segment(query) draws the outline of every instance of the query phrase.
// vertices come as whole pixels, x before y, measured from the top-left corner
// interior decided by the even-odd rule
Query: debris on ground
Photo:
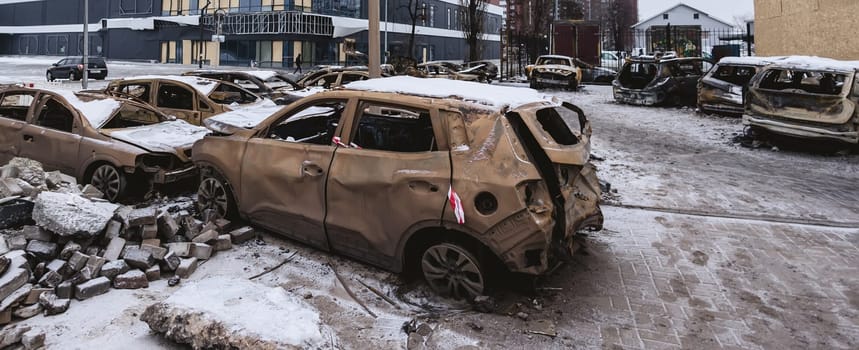
[[[193,282],[183,286],[164,301],[149,306],[140,317],[154,331],[177,343],[188,344],[194,349],[209,348],[261,349],[308,348],[332,348],[335,336],[332,331],[322,324],[316,309],[300,298],[279,287],[268,287],[243,279],[235,279],[227,277],[214,277]]]
[[[103,200],[97,189],[77,184],[75,178],[59,172],[45,172],[38,162],[22,158],[16,158],[0,169],[0,190],[15,197],[0,200],[0,213],[4,214],[0,224],[0,317],[0,326],[41,313],[47,316],[63,313],[70,307],[71,299],[84,300],[109,292],[110,288],[123,289],[147,288],[150,282],[162,278],[169,278],[168,285],[177,285],[180,278],[188,278],[195,270],[199,261],[210,259],[216,252],[230,249],[236,241],[232,238],[246,240],[256,235],[251,227],[235,227],[227,220],[215,217],[209,223],[199,220],[191,200],[170,203],[157,199],[133,207],[115,204]],[[32,345],[38,343],[38,337],[30,337]]]

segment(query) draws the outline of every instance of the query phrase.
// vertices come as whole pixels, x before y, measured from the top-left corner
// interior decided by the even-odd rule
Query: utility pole
[[[199,17],[200,37],[200,41],[198,44],[198,64],[199,69],[203,69],[203,61],[204,55],[203,51],[204,41],[204,36],[203,17],[205,14],[205,12],[210,5],[212,1],[208,0],[206,4],[201,10]]]
[[[88,0],[84,0],[83,37],[83,55],[82,62],[83,66],[82,79],[82,89],[88,89],[88,62],[89,40],[88,36],[89,32],[88,27]]]
[[[368,69],[370,78],[377,78],[381,76],[380,57],[380,32],[379,19],[380,15],[379,10],[379,0],[368,0],[368,19],[369,23],[368,34]]]
[[[389,56],[388,45],[388,0],[385,0],[385,25],[384,46],[384,53],[385,51],[384,58],[384,63],[387,64],[388,56]]]

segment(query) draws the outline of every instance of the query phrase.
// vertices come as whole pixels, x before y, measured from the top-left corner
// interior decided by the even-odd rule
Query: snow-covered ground
[[[496,295],[498,304],[493,313],[480,313],[463,304],[435,297],[423,284],[403,281],[399,276],[269,235],[217,254],[180,285],[168,288],[165,280],[153,282],[148,289],[115,291],[72,305],[66,313],[48,317],[38,316],[23,322],[46,330],[48,348],[67,349],[104,348],[148,349],[181,348],[153,334],[139,318],[145,308],[155,302],[189,297],[175,292],[187,284],[251,277],[297,253],[293,261],[249,283],[268,288],[282,288],[290,300],[300,299],[306,318],[315,314],[324,326],[319,331],[328,346],[351,349],[407,347],[407,336],[401,327],[413,318],[429,325],[432,331],[421,339],[427,348],[454,349],[465,346],[484,348],[845,348],[859,348],[859,228],[849,226],[859,221],[859,156],[856,152],[837,154],[745,148],[731,140],[744,129],[738,119],[697,114],[689,108],[645,108],[616,104],[608,86],[586,86],[581,92],[545,91],[582,107],[594,125],[593,149],[600,176],[618,190],[611,202],[627,208],[605,205],[606,230],[591,234],[585,254],[537,282],[537,293],[528,294],[502,289]],[[44,83],[44,69],[57,58],[0,57],[0,77],[68,90],[80,89],[80,82]],[[110,78],[144,74],[174,74],[192,70],[193,66],[109,62]],[[328,265],[332,262],[351,288],[377,317],[371,316],[347,294]],[[249,326],[267,315],[263,307],[233,316]],[[362,286],[361,281],[381,291],[394,301],[392,305]],[[203,302],[217,304],[230,302],[209,297]]]

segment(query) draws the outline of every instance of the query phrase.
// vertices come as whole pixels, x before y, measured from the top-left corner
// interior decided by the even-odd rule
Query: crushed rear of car
[[[859,62],[849,62],[813,57],[790,57],[768,66],[754,77],[750,83],[743,124],[755,130],[808,139],[834,140],[854,144],[859,143],[859,114],[856,107],[859,100],[859,92],[855,87]]]
[[[627,61],[613,82],[613,94],[616,101],[629,104],[650,106],[657,105],[679,105],[694,106],[697,101],[697,82],[709,68],[710,64],[702,58],[674,58],[664,59],[644,57],[638,57]]]

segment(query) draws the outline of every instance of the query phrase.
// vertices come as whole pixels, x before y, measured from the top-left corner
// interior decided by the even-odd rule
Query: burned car
[[[229,82],[193,76],[140,76],[114,80],[104,89],[106,93],[134,99],[151,105],[165,113],[183,120],[195,125],[202,125],[203,120],[214,115],[239,108],[245,108],[270,102],[239,86]]]
[[[268,98],[277,104],[287,104],[285,100],[281,98],[286,92],[302,90],[304,87],[298,84],[279,72],[273,71],[263,71],[259,70],[251,71],[229,71],[207,70],[199,70],[182,73],[183,76],[196,76],[230,82],[248,90],[261,97]]]
[[[589,163],[591,125],[583,112],[572,104],[546,100],[532,90],[439,79],[424,79],[402,76],[351,83],[344,89],[322,92],[286,107],[254,126],[243,128],[219,122],[220,115],[205,122],[215,133],[194,144],[193,159],[202,172],[197,202],[200,210],[213,210],[222,215],[238,215],[256,224],[319,248],[335,252],[393,271],[421,273],[431,287],[442,294],[470,298],[485,292],[494,268],[532,275],[543,274],[577,249],[576,232],[582,228],[601,229],[600,190],[594,167]]]
[[[856,107],[859,96],[856,79],[859,68],[859,62],[848,62],[812,57],[790,57],[768,66],[756,75],[750,82],[743,123],[754,130],[770,132],[799,138],[835,140],[855,144],[859,143],[859,112]]]
[[[659,105],[681,105],[694,106],[697,101],[697,82],[712,65],[708,62],[701,58],[672,58],[666,59],[643,57],[637,57],[627,61],[613,82],[613,94],[616,101],[623,103],[648,106]]]
[[[566,88],[573,90],[577,89],[581,82],[582,77],[581,70],[574,62],[572,58],[567,56],[553,55],[544,55],[538,57],[534,65],[528,65],[525,72],[528,76],[530,87],[534,89],[539,89],[548,86],[556,86]]]
[[[494,80],[498,79],[498,66],[490,61],[484,61],[477,61],[469,62],[462,65],[466,69],[476,68],[484,74],[486,82],[490,83]]]
[[[708,112],[721,114],[741,116],[744,111],[744,100],[749,81],[765,66],[784,58],[778,57],[724,57],[698,82],[698,109],[702,112]]]
[[[473,81],[482,82],[487,81],[485,70],[485,65],[479,65],[464,69],[462,69],[460,65],[454,63],[443,61],[433,61],[422,63],[417,65],[417,70],[421,72],[421,77],[432,78],[440,78],[465,81]]]
[[[206,134],[207,130],[167,116],[150,106],[133,100],[100,94],[78,93],[22,88],[0,89],[0,164],[14,157],[25,157],[41,162],[47,168],[74,175],[80,183],[88,183],[100,190],[108,200],[116,201],[132,190],[147,188],[153,184],[164,184],[195,177],[197,172],[189,157],[192,144]]]

